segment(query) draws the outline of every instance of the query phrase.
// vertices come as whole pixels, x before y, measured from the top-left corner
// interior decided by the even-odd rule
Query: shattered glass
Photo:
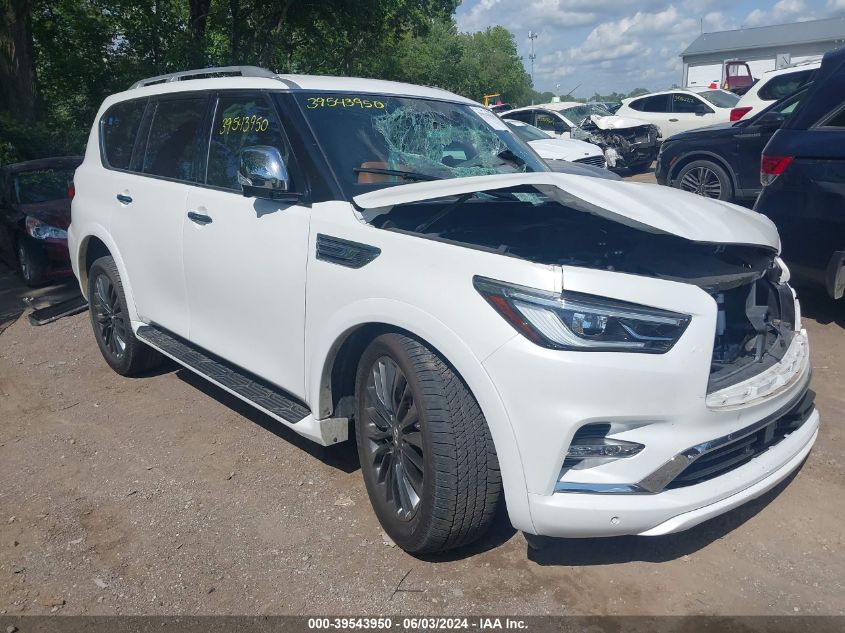
[[[548,171],[548,167],[537,154],[492,113],[472,104],[432,99],[386,95],[360,95],[321,92],[296,94],[315,140],[339,184],[349,198],[373,189],[424,181],[510,173]]]
[[[384,139],[387,145],[387,161],[389,169],[403,169],[436,174],[449,170],[451,177],[462,177],[488,175],[502,172],[503,159],[500,155],[509,149],[492,129],[479,119],[477,124],[467,115],[462,116],[463,121],[455,121],[450,117],[438,111],[421,109],[409,106],[401,106],[392,111],[374,118],[373,127]],[[525,165],[513,166],[512,171],[525,171]]]

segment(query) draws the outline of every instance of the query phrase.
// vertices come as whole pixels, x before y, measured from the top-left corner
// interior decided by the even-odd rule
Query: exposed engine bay
[[[601,125],[601,118],[591,116],[581,122],[580,127],[583,134],[583,139],[579,135],[578,140],[585,140],[600,147],[604,153],[609,167],[626,167],[634,165],[650,164],[656,157],[659,149],[657,142],[660,134],[657,126],[650,124],[631,127],[606,127]]]
[[[374,226],[493,252],[538,263],[608,270],[683,282],[699,286],[713,297],[718,309],[709,391],[714,391],[749,378],[779,361],[792,339],[795,320],[794,301],[791,289],[780,281],[781,270],[775,261],[775,250],[760,246],[695,242],[672,235],[644,231],[550,201],[541,204],[507,200],[461,199],[457,202],[417,203],[398,205],[386,212],[368,212],[363,215]]]

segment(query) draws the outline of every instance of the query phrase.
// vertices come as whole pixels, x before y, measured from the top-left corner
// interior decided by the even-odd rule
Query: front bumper
[[[769,450],[746,464],[715,479],[693,486],[666,491],[655,495],[613,495],[577,494],[529,495],[530,510],[536,533],[556,537],[600,537],[624,535],[642,535],[653,536],[682,531],[737,507],[763,494],[781,482],[797,469],[809,453],[818,434],[819,414],[814,411],[802,427]]]

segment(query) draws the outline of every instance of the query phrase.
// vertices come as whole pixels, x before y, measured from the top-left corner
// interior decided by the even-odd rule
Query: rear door
[[[240,150],[252,146],[274,146],[280,151],[292,176],[291,190],[302,190],[304,180],[299,175],[279,116],[267,94],[256,91],[219,93],[214,104],[206,168],[200,179],[202,186],[192,188],[187,196],[187,206],[179,220],[184,246],[184,275],[190,312],[190,341],[304,399],[304,349],[305,287],[310,209],[302,204],[244,197],[237,175]]]
[[[140,318],[146,322],[157,324],[185,338],[188,334],[188,307],[182,267],[181,233],[187,195],[196,178],[196,167],[206,141],[205,128],[209,93],[178,93],[150,99],[140,133],[141,139],[129,170],[115,173],[109,184],[107,193],[113,206],[110,231],[118,246],[126,268]]]

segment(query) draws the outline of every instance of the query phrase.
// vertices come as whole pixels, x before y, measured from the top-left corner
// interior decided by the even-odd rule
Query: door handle
[[[678,122],[678,119],[676,118],[671,118],[670,117],[669,122]]]
[[[123,204],[129,204],[133,202],[133,201],[132,197],[124,194],[116,194],[116,199]]]
[[[192,212],[188,212],[187,217],[194,222],[198,224],[203,225],[211,223],[214,220],[208,215],[204,214],[191,211]]]

